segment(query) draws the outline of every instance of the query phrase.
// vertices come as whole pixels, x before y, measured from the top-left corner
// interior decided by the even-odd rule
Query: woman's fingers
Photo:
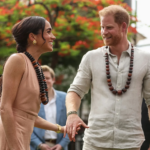
[[[64,133],[63,137],[67,136],[66,135],[66,126],[62,127],[64,128]]]

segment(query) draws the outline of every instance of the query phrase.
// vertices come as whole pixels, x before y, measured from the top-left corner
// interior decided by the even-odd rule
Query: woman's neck
[[[38,60],[41,55],[42,54],[38,51],[39,50],[33,47],[29,47],[29,49],[28,47],[26,51],[32,55],[32,57],[36,60],[34,61],[38,61]]]

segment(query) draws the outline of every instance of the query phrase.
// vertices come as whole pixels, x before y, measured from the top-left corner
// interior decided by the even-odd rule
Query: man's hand
[[[50,149],[52,150],[62,150],[62,146],[59,144],[57,144]]]
[[[150,150],[150,147],[147,149]]]
[[[78,130],[79,126],[83,126],[84,128],[88,128],[88,126],[81,120],[77,114],[72,114],[68,116],[66,124],[66,130],[68,134],[70,141],[74,141],[75,143],[75,135]]]
[[[41,150],[51,150],[53,149],[46,144],[41,144],[40,147]]]

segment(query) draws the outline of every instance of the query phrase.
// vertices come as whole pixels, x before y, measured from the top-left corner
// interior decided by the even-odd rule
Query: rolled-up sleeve
[[[80,96],[81,100],[87,92],[88,93],[91,83],[92,79],[92,77],[90,65],[90,57],[88,56],[90,56],[87,52],[83,57],[81,63],[80,63],[78,71],[76,75],[72,84],[71,83],[69,90],[68,88],[68,92],[72,91],[78,94]]]
[[[150,104],[150,61],[149,61],[147,66],[148,68],[147,67],[147,72],[143,82],[143,96],[148,107]]]

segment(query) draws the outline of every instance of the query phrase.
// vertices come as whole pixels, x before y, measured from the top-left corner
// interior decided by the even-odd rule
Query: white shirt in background
[[[45,114],[46,118],[46,120],[54,124],[56,124],[56,93],[54,90],[54,98],[50,101],[49,101],[47,105],[44,105]],[[57,133],[53,131],[47,130],[45,132],[45,139],[57,139]]]

